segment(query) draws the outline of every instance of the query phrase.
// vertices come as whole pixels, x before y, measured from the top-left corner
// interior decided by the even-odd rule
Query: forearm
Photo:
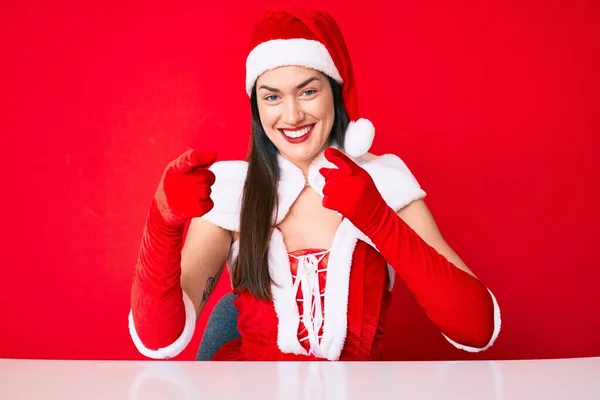
[[[155,350],[167,347],[176,341],[181,335],[186,322],[186,313],[182,290],[180,282],[181,272],[180,264],[184,225],[178,225],[172,226],[165,223],[153,202],[143,233],[137,261],[133,277],[132,292],[132,304],[131,311],[135,332],[144,346],[151,350]]]
[[[385,203],[381,202],[373,214],[375,215],[363,228],[363,232],[369,237],[377,249],[403,280],[408,288],[414,295],[429,317],[447,337],[460,344],[477,348],[484,348],[492,338],[495,326],[495,306],[492,295],[482,282],[467,272],[462,270],[449,261],[435,249],[429,245]]]
[[[181,256],[184,228],[187,221],[205,214],[214,206],[210,198],[211,188],[217,178],[208,168],[216,160],[216,153],[212,151],[201,152],[194,150],[188,150],[168,164],[160,180],[152,202],[144,230],[134,274],[132,287],[131,310],[129,317],[129,330],[135,345],[142,354],[152,358],[170,358],[180,353],[187,345],[191,339],[195,328],[196,316],[195,306],[187,294],[181,288]]]

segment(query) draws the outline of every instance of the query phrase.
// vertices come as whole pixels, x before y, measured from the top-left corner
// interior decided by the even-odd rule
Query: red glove
[[[432,247],[425,243],[415,231],[409,227],[383,199],[369,173],[355,163],[339,150],[329,147],[325,152],[325,157],[339,168],[335,169],[323,168],[319,171],[325,179],[323,206],[339,212],[367,236],[386,260],[402,278],[432,321],[439,327],[446,337],[465,346],[483,348],[490,343],[494,330],[494,305],[491,294],[483,284],[476,278],[452,264]]]
[[[151,205],[143,234],[137,262],[134,273],[132,289],[130,327],[132,318],[135,329],[134,341],[142,353],[150,356],[153,350],[163,349],[172,344],[182,335],[186,321],[186,310],[180,280],[181,273],[180,262],[185,224],[190,218],[202,216],[212,209],[213,203],[210,198],[211,186],[215,181],[215,174],[207,168],[216,160],[216,153],[212,151],[201,152],[189,149],[166,167]],[[165,358],[169,356],[159,352],[156,358]],[[140,347],[138,340],[142,343]]]

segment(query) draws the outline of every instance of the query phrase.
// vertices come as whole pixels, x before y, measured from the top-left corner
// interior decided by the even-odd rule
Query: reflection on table
[[[27,399],[50,398],[72,399],[91,398],[132,399],[209,399],[232,398],[255,399],[352,399],[402,398],[413,399],[555,399],[600,399],[600,357],[549,360],[425,362],[334,363],[328,362],[302,363],[279,363],[249,362],[241,363],[146,361],[80,361],[0,359],[0,399]]]

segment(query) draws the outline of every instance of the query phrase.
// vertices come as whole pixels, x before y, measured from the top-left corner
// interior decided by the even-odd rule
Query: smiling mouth
[[[284,129],[279,129],[280,132],[289,138],[293,139],[297,139],[302,137],[308,134],[314,126],[316,124],[312,124],[303,127],[299,129],[290,130]]]

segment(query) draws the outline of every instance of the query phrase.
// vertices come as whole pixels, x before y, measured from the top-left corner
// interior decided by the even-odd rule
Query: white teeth
[[[285,135],[291,138],[299,138],[305,135],[309,132],[312,127],[312,125],[311,125],[302,129],[293,131],[287,130],[281,130]]]

